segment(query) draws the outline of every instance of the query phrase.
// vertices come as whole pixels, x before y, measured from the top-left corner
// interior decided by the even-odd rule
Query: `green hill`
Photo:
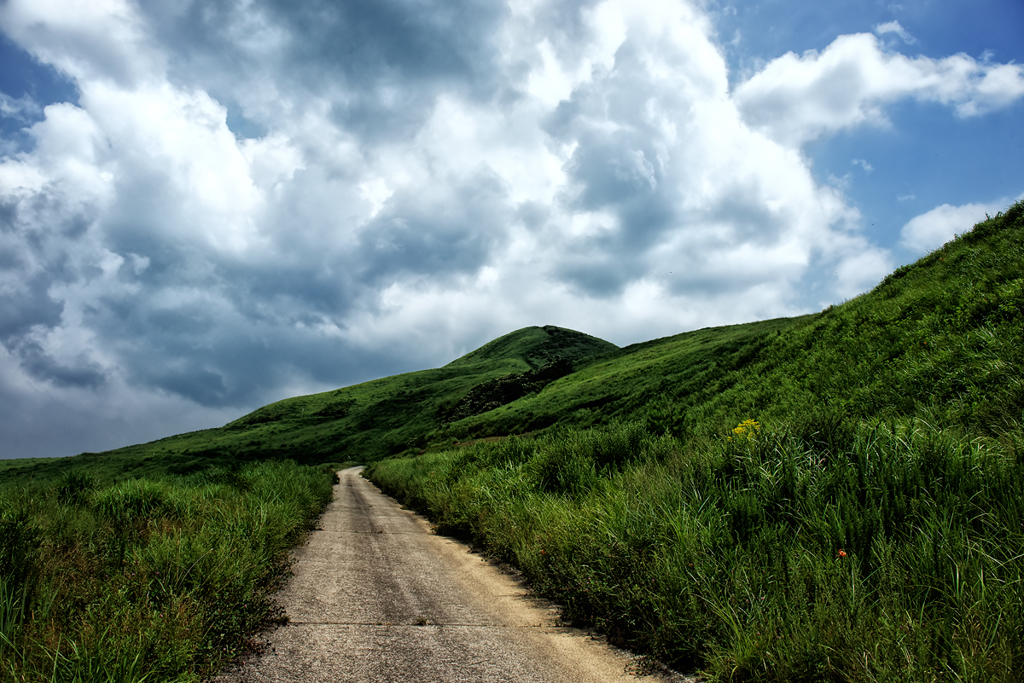
[[[999,436],[1019,424],[1024,410],[1024,344],[1024,205],[1019,202],[1003,214],[982,223],[958,239],[887,276],[873,291],[814,315],[707,329],[626,347],[590,363],[546,387],[545,391],[447,426],[456,439],[487,433],[520,433],[555,422],[582,427],[641,419],[653,433],[669,432],[678,436],[721,433],[745,419],[796,421],[824,412],[852,422],[920,416],[945,427],[983,436]]]
[[[448,424],[541,390],[554,380],[618,349],[615,345],[592,336],[553,326],[523,328],[493,341],[442,368],[397,375],[323,393],[287,399],[268,405],[219,428],[188,433],[102,453],[84,453],[73,458],[0,461],[6,483],[22,484],[32,480],[50,481],[72,467],[81,468],[106,478],[143,476],[165,472],[181,474],[211,466],[274,458],[289,458],[304,463],[353,461],[366,462],[409,449],[421,449]]]
[[[553,363],[568,361],[575,364],[584,364],[594,358],[618,350],[614,344],[579,332],[552,326],[525,328],[498,338],[448,364],[446,369],[484,367],[489,371],[506,368],[511,372],[536,370]]]
[[[621,348],[586,334],[551,326],[526,328],[499,338],[441,368],[393,376],[328,392],[283,400],[264,407],[220,428],[184,434],[100,454],[87,454],[48,463],[5,463],[6,478],[13,482],[61,471],[72,465],[133,476],[163,471],[188,472],[216,463],[286,457],[303,462],[353,461],[371,462],[396,453],[444,447],[453,441],[534,432],[556,425],[581,427],[640,420],[656,433],[715,433],[750,416],[780,420],[825,410],[852,420],[923,414],[973,432],[994,436],[1019,420],[1024,409],[1024,388],[1020,380],[1022,255],[1019,204],[922,259],[891,274],[871,292],[817,314],[700,330]]]

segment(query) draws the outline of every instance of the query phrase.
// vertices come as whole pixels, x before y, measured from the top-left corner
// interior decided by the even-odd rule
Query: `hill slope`
[[[364,473],[405,505],[426,513],[441,532],[465,537],[485,553],[516,566],[539,593],[563,605],[563,619],[593,625],[613,639],[716,682],[1019,681],[1024,680],[1024,554],[1024,456],[1024,203],[1018,203],[914,264],[900,269],[864,296],[773,330],[742,325],[732,347],[712,337],[729,328],[705,331],[710,352],[701,362],[700,332],[636,349],[626,348],[550,385],[541,393],[472,419],[483,422],[500,413],[508,426],[524,419],[529,404],[565,405],[561,428],[538,435],[379,461]],[[622,387],[658,387],[664,397],[642,400],[613,389],[618,380]],[[611,411],[636,421],[586,429],[571,426],[596,422]],[[597,412],[578,402],[587,393],[608,399]]]
[[[554,327],[531,327],[503,336],[441,368],[389,377],[316,395],[293,398],[271,404],[221,428],[186,434],[105,453],[76,456],[74,464],[135,474],[164,470],[189,471],[210,463],[284,456],[306,462],[354,460],[367,463],[405,450],[441,447],[455,440],[531,432],[557,425],[582,427],[637,419],[659,434],[718,433],[746,418],[783,419],[827,412],[838,420],[863,420],[921,414],[967,431],[996,436],[1020,420],[1024,408],[1024,385],[1022,381],[1024,321],[1024,204],[1019,203],[922,259],[891,274],[871,292],[817,314],[700,330],[623,348],[581,333]],[[63,469],[72,463],[66,461],[6,467],[9,479]]]
[[[427,437],[443,425],[542,389],[553,380],[619,349],[615,345],[589,335],[553,326],[523,328],[493,341],[441,368],[397,375],[323,393],[287,399],[267,405],[220,428],[192,432],[98,454],[86,453],[67,459],[5,462],[4,481],[15,483],[54,478],[70,466],[86,468],[102,476],[140,476],[162,472],[185,473],[215,464],[284,457],[308,463],[351,460],[365,462],[408,449],[426,447]]]
[[[520,433],[555,422],[583,427],[627,420],[642,420],[653,433],[669,432],[679,436],[721,434],[745,419],[798,421],[827,414],[833,419],[854,422],[918,416],[945,427],[985,436],[999,436],[1020,423],[1024,410],[1024,247],[1024,203],[1020,202],[923,258],[890,274],[872,291],[814,315],[702,330],[626,347],[552,383],[542,392],[446,427],[456,439],[484,433]]]

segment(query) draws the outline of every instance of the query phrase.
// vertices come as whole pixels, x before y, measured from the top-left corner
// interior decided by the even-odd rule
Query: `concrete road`
[[[534,599],[518,581],[453,540],[433,535],[424,519],[400,507],[359,475],[359,467],[341,471],[334,499],[308,543],[297,551],[293,577],[279,595],[291,622],[269,633],[271,647],[215,680],[223,683],[304,682],[340,683],[492,681],[562,683],[637,680],[634,658],[578,630],[560,626],[553,605]],[[664,677],[645,676],[645,680],[670,680]]]

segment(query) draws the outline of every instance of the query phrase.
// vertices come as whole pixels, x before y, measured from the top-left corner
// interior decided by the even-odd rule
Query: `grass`
[[[756,347],[768,338],[798,329],[810,323],[813,316],[799,317],[704,329],[623,348],[594,359],[574,372],[550,384],[542,391],[493,410],[440,427],[431,438],[439,444],[450,444],[452,440],[466,440],[492,434],[521,434],[545,429],[554,425],[584,428],[637,419],[651,419],[653,430],[662,431],[670,425],[652,423],[671,419],[671,413],[661,415],[669,406],[677,413],[680,409],[679,396],[697,397],[715,392],[723,372],[743,367]]]
[[[829,449],[814,436],[833,429],[827,420],[812,434],[788,426],[761,425],[707,440],[652,435],[639,423],[504,441],[374,464],[368,476],[402,501],[430,515],[440,532],[457,535],[520,568],[539,592],[564,604],[565,618],[600,628],[616,642],[720,681],[839,681],[1024,680],[1024,505],[1018,489],[1024,469],[1015,451],[990,442],[960,438],[920,421],[871,424],[846,432]]]
[[[330,499],[334,471],[273,460],[236,469],[213,468],[187,476],[132,479],[100,486],[95,478],[72,470],[44,493],[8,487],[0,495],[0,681],[198,681],[253,644],[251,638],[261,628],[281,617],[270,597],[288,569],[286,551],[300,539]]]
[[[382,461],[368,468],[367,475],[404,502],[430,515],[441,532],[455,534],[520,567],[539,591],[563,603],[567,618],[597,626],[616,641],[718,681],[1021,681],[1024,677],[1024,509],[1019,491],[1024,471],[1024,346],[1024,203],[1019,202],[921,260],[890,275],[874,291],[811,317],[700,331],[615,352],[546,387],[542,392],[446,428],[471,433],[488,423],[516,431],[547,409],[549,429],[537,435]]]

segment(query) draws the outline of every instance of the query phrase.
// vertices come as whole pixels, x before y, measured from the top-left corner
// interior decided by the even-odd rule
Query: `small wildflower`
[[[842,558],[847,556],[847,554],[844,549],[839,549],[838,553],[838,557]]]
[[[753,439],[759,434],[761,427],[760,423],[752,419],[747,419],[742,422],[736,427],[732,431],[737,439]],[[733,440],[733,437],[728,437],[729,442]]]

